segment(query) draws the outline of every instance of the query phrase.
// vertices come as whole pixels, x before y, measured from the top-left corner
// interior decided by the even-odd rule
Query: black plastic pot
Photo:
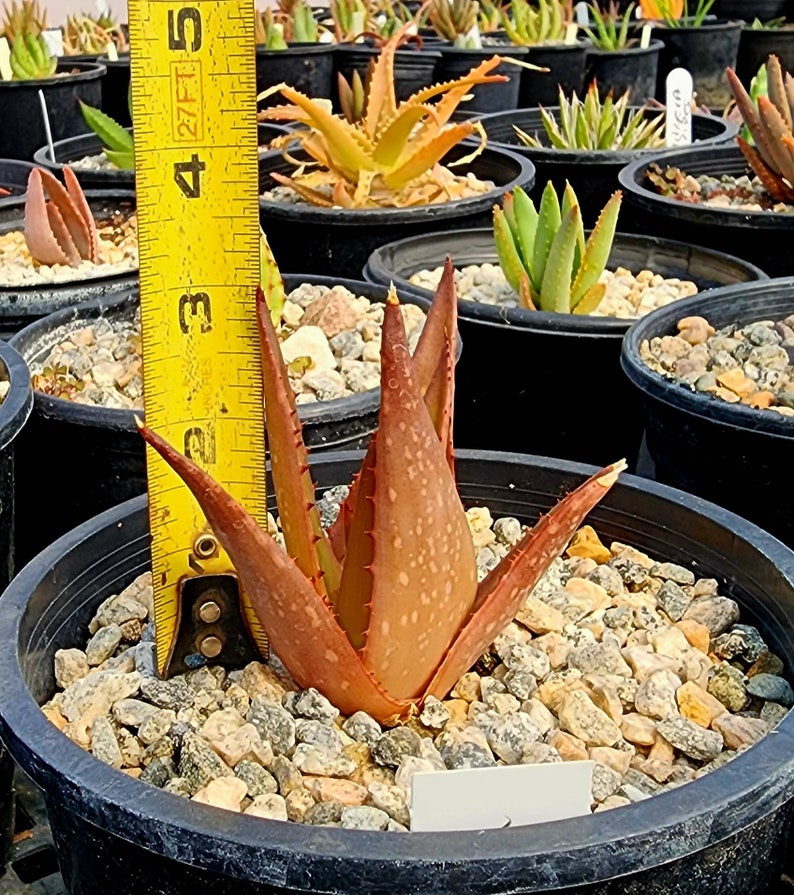
[[[594,224],[600,210],[618,186],[618,174],[625,165],[636,158],[647,158],[659,150],[612,150],[594,151],[560,150],[547,145],[542,148],[530,148],[521,143],[515,132],[514,125],[548,144],[539,109],[522,109],[515,111],[482,116],[481,121],[489,138],[489,146],[510,150],[530,159],[537,170],[532,198],[539,199],[547,182],[551,180],[558,192],[564,189],[566,181],[570,182],[577,195],[585,221],[589,225]],[[732,140],[738,131],[737,125],[716,116],[697,114],[693,116],[693,137],[697,144],[712,146]],[[559,105],[548,109],[559,120]],[[660,116],[661,112],[647,112]]]
[[[30,323],[59,309],[124,289],[137,282],[137,271],[130,271],[109,276],[90,278],[64,283],[41,284],[29,286],[4,286],[0,281],[0,338],[6,339]],[[120,191],[88,191],[86,195],[90,207],[97,219],[119,210],[133,210],[135,206],[135,193]],[[24,199],[17,199],[0,205],[0,234],[24,227]]]
[[[716,0],[711,10],[716,16],[726,19],[738,20],[742,19],[749,23],[757,18],[763,22],[777,18],[784,14],[786,0]]]
[[[57,75],[50,78],[33,81],[0,81],[0,158],[31,160],[35,151],[47,141],[38,92],[42,90],[45,98],[54,141],[86,132],[87,128],[79,106],[79,100],[98,107],[101,101],[101,81],[106,71],[105,66],[97,63],[79,63],[63,62],[58,65]]]
[[[256,47],[256,84],[257,94],[267,89],[283,82],[312,98],[330,99],[332,94],[335,46],[331,44],[307,43],[295,43],[283,50],[268,50],[261,46]],[[266,99],[259,101],[259,108],[278,105],[283,102],[282,97],[277,93]]]
[[[99,59],[106,66],[107,72],[102,83],[102,102],[101,107],[103,111],[124,127],[131,127],[132,123],[129,107],[130,71],[130,53],[120,54],[117,60]]]
[[[616,98],[629,91],[630,102],[640,106],[655,95],[660,52],[663,46],[660,40],[652,40],[647,48],[643,48],[638,45],[615,51],[603,50],[587,47],[584,83],[585,90],[594,81],[596,81],[600,98],[604,100],[611,91]]]
[[[270,176],[271,172],[292,173],[295,169],[278,151],[260,155],[260,221],[282,272],[330,275],[355,278],[359,275],[371,252],[385,243],[417,234],[430,232],[442,226],[457,229],[485,224],[492,217],[492,208],[506,192],[517,186],[532,188],[535,172],[532,163],[510,152],[489,147],[466,166],[453,169],[458,173],[471,172],[481,179],[495,182],[495,189],[474,197],[433,205],[383,209],[357,209],[321,208],[302,203],[280,203],[262,198],[261,194],[276,185]],[[471,146],[460,144],[442,160],[446,165],[472,151]]]
[[[460,331],[465,347],[456,375],[455,439],[459,446],[520,451],[604,464],[624,455],[631,464],[636,461],[642,435],[642,407],[620,368],[620,343],[631,322],[618,319],[506,309],[461,299],[458,304]],[[427,298],[433,294],[408,282],[416,271],[439,267],[448,253],[458,269],[470,264],[499,263],[491,229],[434,234],[388,244],[372,254],[364,271],[367,278],[380,283],[392,282]],[[678,243],[617,234],[608,267],[623,266],[635,272],[649,268],[657,273],[694,280],[700,289],[765,277],[762,272],[738,259]]]
[[[472,98],[466,102],[465,111],[472,113],[484,113],[515,109],[518,104],[519,92],[523,70],[509,63],[501,63],[491,74],[508,76],[509,81],[502,83],[476,85],[471,90]],[[469,49],[458,48],[445,43],[437,47],[442,57],[436,62],[434,80],[439,83],[458,79],[465,76],[473,68],[494,55],[495,48]],[[527,47],[511,47],[505,54],[522,60],[527,54]]]
[[[693,782],[625,808],[526,828],[444,833],[372,833],[270,821],[222,811],[149,787],[107,766],[66,739],[43,715],[38,706],[52,695],[54,650],[79,645],[99,603],[149,567],[149,528],[144,497],[111,510],[62,538],[22,571],[0,601],[0,672],[0,731],[14,757],[43,789],[63,877],[71,895],[138,895],[211,891],[220,895],[295,895],[299,893],[481,895],[516,893],[566,893],[570,895],[701,895],[705,891],[729,895],[765,895],[779,876],[792,809],[791,794],[794,783],[794,713],[783,719],[774,733],[720,769]],[[757,625],[772,650],[786,660],[789,673],[794,652],[794,554],[753,525],[713,505],[665,487],[626,476],[590,515],[590,521],[607,543],[614,538],[718,580],[722,592],[741,603],[743,621]],[[589,471],[586,467],[535,457],[461,452],[455,467],[465,505],[487,504],[493,514],[533,520]],[[311,469],[321,488],[350,481],[361,455],[335,454],[315,460]]]
[[[48,145],[40,147],[35,153],[33,157],[36,164],[51,171],[60,178],[63,165],[69,165],[88,156],[99,155],[103,150],[103,143],[95,133],[89,133],[55,142],[53,146],[56,160],[54,162]],[[72,169],[84,190],[133,190],[135,181],[134,170],[102,169],[90,170],[77,167]]]
[[[144,444],[135,425],[135,411],[85,405],[34,392],[34,409],[24,434],[17,469],[17,494],[28,495],[45,486],[49,500],[59,511],[43,514],[39,502],[19,500],[17,515],[19,557],[26,561],[65,532],[94,515],[147,490]],[[377,425],[380,391],[376,389],[341,399],[298,405],[306,443],[312,451],[358,448],[366,444]],[[12,344],[30,364],[45,357],[70,329],[81,328],[102,315],[130,319],[138,307],[138,292],[136,288],[59,311],[25,328],[12,339]],[[341,285],[376,302],[385,300],[387,288],[359,281],[297,275],[284,277],[287,291],[307,282],[323,285]],[[400,298],[408,302],[429,308],[429,300],[400,291]],[[52,445],[58,444],[58,464],[51,466]]]
[[[0,188],[8,191],[9,197],[0,196],[0,208],[17,198],[25,193],[28,179],[34,165],[30,163],[17,160],[0,159]]]
[[[716,328],[762,320],[780,320],[794,312],[794,277],[735,286],[683,301],[679,306],[660,309],[639,322],[627,335],[622,354],[623,368],[634,386],[639,390],[646,404],[648,449],[655,464],[657,479],[716,502],[747,517],[794,547],[794,482],[790,476],[794,446],[794,419],[769,411],[756,410],[741,404],[730,404],[668,380],[648,368],[639,357],[639,345],[646,339],[676,333],[676,321],[688,315],[704,316]]]
[[[671,69],[684,66],[692,75],[697,104],[711,108],[723,108],[732,98],[725,72],[727,67],[735,68],[741,32],[742,22],[718,21],[704,23],[697,27],[679,27],[669,28],[659,24],[652,29],[652,37],[663,42],[659,63],[656,95],[658,99],[665,100],[665,80]]]
[[[634,231],[678,239],[740,255],[763,269],[773,277],[794,273],[794,259],[786,248],[794,233],[794,214],[707,207],[662,196],[650,187],[646,179],[646,172],[650,164],[678,167],[695,177],[706,174],[717,176],[724,174],[741,175],[750,171],[738,147],[727,145],[700,150],[688,148],[637,159],[621,170],[618,179],[624,194],[623,221],[630,221]]]
[[[519,108],[530,108],[538,105],[551,106],[559,103],[559,87],[568,97],[573,92],[581,95],[584,83],[587,44],[581,41],[570,45],[561,44],[529,46],[526,61],[537,66],[548,68],[548,72],[524,70],[522,75],[519,99]]]
[[[436,67],[441,57],[435,46],[431,44],[432,49],[420,50],[407,47],[396,51],[394,61],[394,79],[395,95],[398,101],[405,100],[418,91],[433,84]],[[336,74],[341,74],[349,83],[354,71],[358,71],[362,81],[366,79],[370,61],[378,57],[381,49],[364,43],[338,45],[335,55],[335,73],[333,81],[333,95],[335,108],[339,109]]]
[[[267,149],[272,140],[289,132],[287,128],[272,122],[260,122],[257,127],[258,141],[260,149]]]
[[[737,60],[736,71],[741,81],[748,86],[760,67],[766,63],[768,56],[774,54],[778,57],[785,71],[794,71],[794,26],[790,25],[784,28],[762,29],[742,28]]]

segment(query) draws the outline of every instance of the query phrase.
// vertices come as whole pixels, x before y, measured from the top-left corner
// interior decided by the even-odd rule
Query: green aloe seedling
[[[133,135],[119,124],[112,118],[98,109],[80,101],[81,111],[86,122],[91,129],[102,141],[105,155],[111,163],[121,170],[134,170],[134,144]]]
[[[586,242],[578,200],[570,184],[566,183],[561,204],[551,181],[543,191],[539,211],[523,189],[517,188],[505,197],[504,207],[494,206],[494,234],[501,266],[507,280],[520,298],[521,306],[528,309],[564,313],[588,314],[595,310],[603,297],[606,286],[598,281],[604,270],[612,247],[622,196],[620,191],[615,192],[604,207],[592,232]]]
[[[566,27],[573,21],[572,4],[563,0],[538,0],[537,4],[532,5],[526,0],[513,0],[508,11],[502,10],[502,26],[512,43],[519,46],[561,43],[565,40]]]
[[[30,32],[19,33],[14,40],[8,60],[13,80],[23,81],[47,79],[55,74],[57,66],[57,58],[51,55],[41,34],[34,35]]]

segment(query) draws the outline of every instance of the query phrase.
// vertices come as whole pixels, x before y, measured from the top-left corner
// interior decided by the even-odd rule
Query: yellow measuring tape
[[[257,144],[255,100],[254,0],[189,0],[190,6],[169,0],[129,0],[133,116],[135,144],[146,423],[211,473],[262,525],[266,525],[265,438],[261,388],[261,370],[254,304],[259,265]],[[147,451],[157,659],[161,674],[185,669],[174,661],[176,637],[188,620],[191,642],[179,651],[207,659],[221,658],[230,636],[228,598],[222,581],[202,577],[232,573],[231,563],[216,542],[189,490],[152,450]],[[207,581],[204,595],[185,604],[184,584]],[[261,647],[266,642],[246,601],[244,615]]]

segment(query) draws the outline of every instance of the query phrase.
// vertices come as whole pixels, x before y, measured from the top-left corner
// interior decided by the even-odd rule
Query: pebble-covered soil
[[[303,284],[288,295],[283,312],[283,324],[280,332],[282,353],[288,364],[290,379],[298,403],[308,403],[344,397],[376,387],[380,384],[380,347],[383,304],[355,295],[342,286],[329,287]],[[34,388],[48,394],[86,404],[137,410],[143,406],[140,314],[100,318],[90,324],[78,323],[64,327],[63,336],[40,361],[29,361]],[[409,348],[413,351],[424,324],[425,312],[418,306],[403,302],[401,307],[406,326]]]
[[[731,325],[716,331],[704,317],[684,317],[677,323],[678,335],[657,337],[641,342],[640,357],[653,370],[667,378],[689,386],[694,391],[701,392],[730,403],[740,403],[792,417],[794,413],[794,313],[781,321],[763,320],[741,326]]]
[[[104,152],[84,157],[69,163],[70,167],[74,170],[79,171],[113,171],[120,170],[106,156]]]
[[[739,605],[723,593],[721,581],[698,578],[692,569],[657,560],[623,543],[602,544],[593,530],[585,526],[529,596],[517,616],[472,670],[463,675],[446,700],[428,699],[419,716],[388,730],[362,711],[345,718],[317,689],[299,690],[276,658],[234,671],[209,666],[163,681],[154,675],[151,577],[146,573],[99,605],[81,645],[57,651],[55,658],[56,693],[42,709],[47,718],[76,743],[121,772],[186,799],[266,818],[355,829],[404,831],[410,827],[411,780],[415,772],[593,759],[592,810],[615,809],[696,780],[752,746],[786,715],[794,700],[780,657],[770,652],[756,627],[741,623]],[[492,520],[486,508],[467,511],[481,578],[518,539],[523,529],[515,518]],[[327,525],[346,488],[324,498],[323,515]]]
[[[682,201],[717,208],[729,208],[734,210],[756,212],[769,210],[784,213],[794,213],[794,205],[783,203],[776,203],[768,194],[758,178],[744,175],[738,177],[726,174],[719,176],[703,175],[696,177],[687,174],[680,169],[672,167],[662,168],[655,164],[650,166],[646,176],[650,185],[662,195]]]
[[[35,264],[27,248],[22,229],[0,234],[0,286],[31,286],[74,281],[109,276],[138,269],[137,236],[137,220],[135,214],[119,213],[97,222],[99,241],[99,264],[84,260],[79,266],[57,265],[49,266]]]
[[[629,270],[619,267],[612,271],[604,271],[600,279],[607,287],[604,297],[597,308],[590,316],[605,316],[621,318],[636,318],[679,299],[696,294],[698,290],[694,282],[673,278],[665,278],[648,270],[642,270],[636,276]],[[461,298],[506,308],[519,307],[518,297],[507,282],[499,265],[490,263],[468,265],[455,271],[458,293]],[[410,277],[410,282],[428,289],[435,290],[444,268],[420,270]]]

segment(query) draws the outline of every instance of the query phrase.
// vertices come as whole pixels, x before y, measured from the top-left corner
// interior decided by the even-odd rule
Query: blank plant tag
[[[109,61],[118,61],[118,54],[115,43],[114,44],[112,41],[107,44],[106,50],[106,54]]]
[[[564,44],[569,45],[576,43],[578,25],[575,23],[571,23],[566,26],[564,38]]]
[[[652,31],[652,27],[650,24],[646,24],[641,28],[640,47],[642,49],[647,49],[650,45]]]
[[[585,2],[579,2],[574,6],[574,10],[576,21],[579,26],[587,27],[589,24],[589,18],[588,7]]]
[[[46,45],[48,50],[52,56],[60,57],[64,55],[63,42],[63,36],[60,29],[49,29],[41,32],[41,35]]]
[[[412,779],[411,809],[412,813],[411,832],[433,832],[505,828],[509,826],[522,826],[590,814],[594,761],[579,761],[416,773]]]
[[[692,109],[693,83],[691,74],[685,68],[675,68],[668,75],[666,81],[665,141],[667,147],[689,146],[692,141]]]
[[[5,80],[12,80],[13,74],[10,64],[10,48],[8,40],[3,36],[0,40],[0,79]]]

